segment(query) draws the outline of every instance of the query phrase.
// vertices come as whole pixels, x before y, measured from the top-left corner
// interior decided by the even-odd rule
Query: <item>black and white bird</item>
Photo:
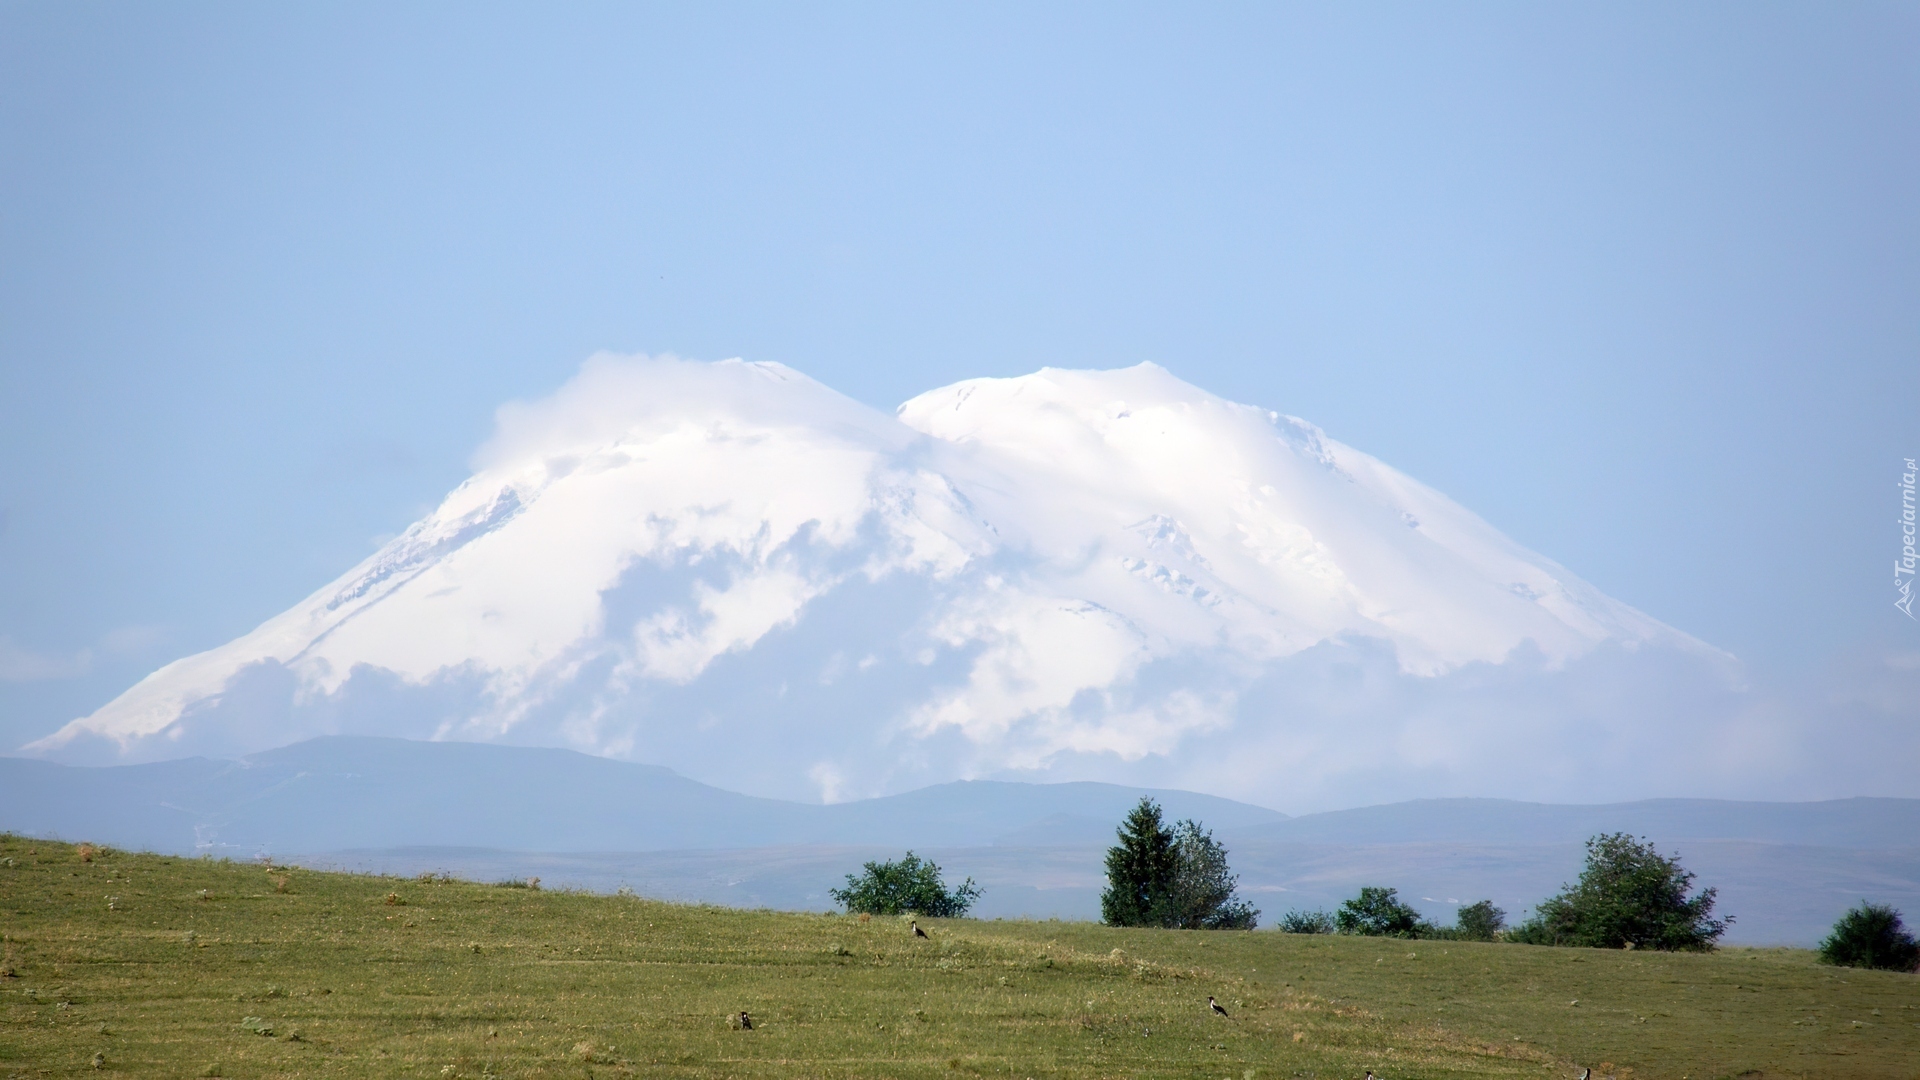
[[[741,1030],[753,1030],[753,1025],[752,1020],[747,1012],[743,1011],[738,1014],[739,1025]]]
[[[1578,1080],[1590,1080],[1591,1076],[1591,1069],[1583,1067]]]
[[[917,926],[917,921],[910,920],[910,926],[914,937],[924,939],[929,937],[922,929]]]
[[[1377,1080],[1377,1079],[1371,1070],[1367,1070],[1365,1076],[1365,1080]]]
[[[1208,1001],[1210,1009],[1212,1012],[1221,1016],[1230,1018],[1228,1012],[1217,1001],[1213,996],[1209,996]]]

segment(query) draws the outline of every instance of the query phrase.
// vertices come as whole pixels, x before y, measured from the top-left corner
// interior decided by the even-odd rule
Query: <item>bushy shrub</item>
[[[1508,929],[1502,937],[1503,942],[1517,944],[1550,946],[1564,943],[1555,940],[1551,932],[1538,919],[1530,918]]]
[[[1920,964],[1920,942],[1904,927],[1900,912],[1889,906],[1864,902],[1847,912],[1836,922],[1830,935],[1819,944],[1821,962],[1843,966],[1911,972]]]
[[[1152,926],[1187,929],[1254,929],[1259,911],[1234,895],[1238,883],[1227,862],[1227,850],[1196,822],[1186,819],[1171,828],[1164,826],[1160,807],[1151,798],[1142,798],[1117,830],[1118,842],[1106,855],[1108,886],[1102,896],[1102,922],[1117,926]]]
[[[1334,915],[1335,928],[1341,934],[1411,938],[1423,936],[1422,932],[1431,930],[1416,910],[1398,899],[1397,889],[1369,886],[1362,888],[1358,896],[1343,902]]]
[[[871,915],[891,915],[914,914],[930,917],[955,918],[964,916],[982,892],[970,878],[953,890],[946,889],[938,865],[921,859],[909,851],[902,859],[891,862],[866,862],[861,875],[848,874],[845,889],[829,889],[829,895],[852,913]]]
[[[1494,905],[1491,900],[1483,900],[1459,909],[1455,919],[1458,939],[1473,941],[1495,941],[1505,925],[1505,912]]]
[[[1330,934],[1335,932],[1335,921],[1331,914],[1322,910],[1303,911],[1299,910],[1291,910],[1279,919],[1278,928],[1282,932],[1298,934]]]
[[[1653,845],[1620,833],[1596,835],[1587,841],[1587,863],[1578,883],[1542,903],[1533,917],[1507,934],[1505,940],[1528,944],[1607,948],[1633,947],[1666,950],[1710,950],[1733,920],[1712,918],[1717,891],[1711,887],[1689,897],[1694,875],[1681,867],[1676,857],[1662,856]]]

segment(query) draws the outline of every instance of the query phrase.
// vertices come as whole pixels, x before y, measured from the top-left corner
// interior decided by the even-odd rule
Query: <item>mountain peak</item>
[[[830,800],[963,777],[1008,775],[1171,783],[1249,795],[1300,768],[1303,746],[1324,744],[1330,729],[1309,713],[1276,719],[1266,710],[1322,697],[1329,664],[1361,667],[1378,706],[1454,684],[1479,669],[1531,686],[1597,654],[1660,653],[1712,668],[1726,658],[1598,591],[1426,486],[1296,418],[1220,399],[1149,363],[1112,372],[1047,369],[1020,378],[968,380],[918,396],[887,416],[780,364],[597,356],[550,399],[504,407],[471,477],[428,516],[342,577],[239,640],[166,666],[108,705],[28,749],[73,758],[135,760],[197,752],[229,757],[329,732],[535,743],[660,762],[689,775]],[[1229,753],[1202,779],[1192,756],[1223,739],[1272,746],[1269,758]],[[1352,698],[1319,707],[1323,719],[1352,709]]]

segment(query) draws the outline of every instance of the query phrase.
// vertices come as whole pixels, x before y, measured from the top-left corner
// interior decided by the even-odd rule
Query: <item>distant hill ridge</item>
[[[827,805],[759,798],[715,788],[664,769],[555,749],[330,735],[230,762],[196,758],[133,766],[75,767],[22,758],[0,758],[0,829],[163,851],[215,850],[233,854],[436,846],[555,852],[696,850],[801,845],[1080,847],[1103,842],[1140,795],[1153,795],[1173,818],[1194,817],[1236,843],[1394,844],[1411,843],[1551,844],[1578,841],[1596,832],[1626,831],[1660,840],[1737,840],[1864,849],[1914,846],[1920,834],[1920,800],[1859,798],[1800,804],[1668,799],[1602,805],[1552,805],[1488,799],[1422,800],[1294,817],[1256,806],[1197,793],[1093,783],[952,782],[893,796]]]
[[[1236,831],[1243,839],[1358,844],[1433,842],[1520,844],[1545,844],[1581,841],[1599,832],[1628,832],[1669,842],[1691,840],[1738,840],[1865,849],[1920,846],[1920,799],[1857,797],[1813,802],[1769,802],[1698,799],[1654,799],[1612,804],[1549,804],[1473,798],[1427,799],[1315,814]]]
[[[1049,820],[1101,822],[1105,833],[1144,794],[1157,798],[1173,817],[1194,817],[1220,829],[1283,823],[1279,812],[1206,795],[1092,783],[1037,784],[963,780],[882,798],[827,805],[758,798],[711,787],[663,769],[557,749],[330,735],[229,762],[195,758],[133,766],[75,767],[22,758],[0,758],[0,829],[162,851],[282,852],[434,845],[564,852],[743,848],[793,844],[873,844],[907,846],[978,846]]]

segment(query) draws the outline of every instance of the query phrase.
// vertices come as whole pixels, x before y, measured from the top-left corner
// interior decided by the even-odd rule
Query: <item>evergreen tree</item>
[[[1102,921],[1113,926],[1162,926],[1171,904],[1178,863],[1173,833],[1163,825],[1161,808],[1152,798],[1143,797],[1117,830],[1118,843],[1105,856],[1108,885],[1101,898]]]

